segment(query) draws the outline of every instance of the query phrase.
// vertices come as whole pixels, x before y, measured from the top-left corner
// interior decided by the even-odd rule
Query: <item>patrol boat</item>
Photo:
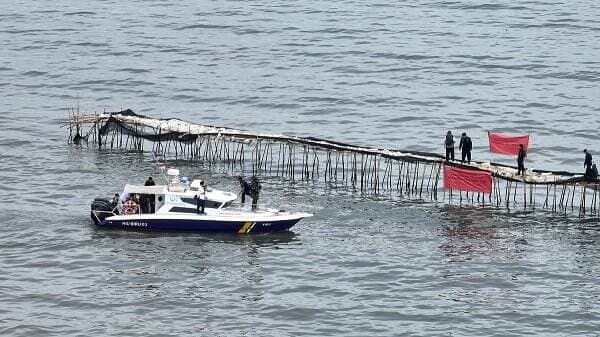
[[[200,180],[195,180],[188,184],[179,180],[179,170],[170,168],[167,172],[168,177],[166,185],[146,186],[133,185],[127,184],[118,199],[95,198],[91,206],[91,218],[98,227],[144,230],[173,231],[226,232],[243,234],[252,233],[267,233],[288,230],[303,218],[312,216],[312,214],[299,212],[290,212],[282,210],[263,209],[254,211],[230,207],[237,198],[237,194],[206,187]]]

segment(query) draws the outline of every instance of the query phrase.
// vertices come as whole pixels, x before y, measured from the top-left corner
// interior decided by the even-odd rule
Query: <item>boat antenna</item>
[[[169,184],[169,181],[165,173],[166,169],[167,171],[167,166],[166,159],[162,159],[164,160],[161,162],[158,157],[157,153],[154,151],[152,151],[153,156],[155,163],[157,166],[161,174],[161,175],[167,184]]]

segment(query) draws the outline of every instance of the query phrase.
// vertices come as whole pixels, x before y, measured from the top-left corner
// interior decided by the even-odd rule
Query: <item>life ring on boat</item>
[[[125,202],[123,205],[123,213],[126,215],[132,215],[138,213],[138,206],[136,202],[130,199],[130,200],[125,201]]]

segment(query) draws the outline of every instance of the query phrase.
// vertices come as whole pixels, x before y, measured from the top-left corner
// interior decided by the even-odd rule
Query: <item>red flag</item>
[[[490,172],[471,169],[466,169],[444,165],[444,188],[465,191],[491,193],[492,191],[492,181]]]
[[[527,151],[529,142],[529,135],[512,136],[495,133],[488,131],[489,144],[490,148],[490,152],[494,153],[510,155],[517,155],[519,152],[519,145],[523,144],[525,151]]]

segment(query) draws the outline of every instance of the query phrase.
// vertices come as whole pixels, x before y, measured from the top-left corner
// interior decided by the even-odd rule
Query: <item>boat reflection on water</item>
[[[122,243],[123,241],[138,244],[151,242],[178,241],[184,244],[194,246],[201,246],[205,244],[225,244],[246,246],[259,248],[298,243],[300,242],[300,236],[292,231],[286,231],[271,233],[267,235],[232,235],[225,233],[197,233],[170,231],[160,232],[122,231],[106,230],[100,227],[95,227],[91,238],[100,239],[111,240]]]
[[[94,250],[103,260],[105,272],[103,278],[109,289],[118,293],[125,291],[131,296],[138,296],[140,301],[149,298],[159,298],[168,292],[172,296],[201,301],[206,306],[218,306],[222,298],[238,294],[240,302],[253,303],[264,299],[266,272],[264,266],[274,262],[267,262],[278,258],[272,256],[274,250],[281,251],[301,244],[300,236],[292,232],[281,232],[264,235],[234,235],[222,233],[154,232],[104,230],[95,226],[91,236],[95,244]]]

